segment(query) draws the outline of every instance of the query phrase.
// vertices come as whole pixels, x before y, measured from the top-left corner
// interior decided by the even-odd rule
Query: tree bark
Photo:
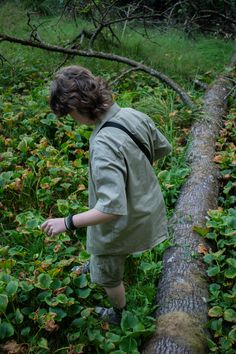
[[[18,38],[0,33],[0,41],[6,41],[32,47],[39,48],[44,50],[72,55],[82,56],[87,57],[92,57],[111,61],[115,61],[123,63],[135,68],[157,78],[169,86],[178,93],[184,103],[192,108],[196,107],[186,92],[174,81],[164,74],[137,61],[121,56],[115,54],[100,52],[92,50],[85,50],[71,49],[39,42]]]
[[[193,230],[194,226],[204,227],[208,210],[217,208],[219,170],[213,162],[216,141],[227,107],[227,96],[230,91],[231,82],[227,76],[220,76],[207,91],[205,95],[202,120],[194,124],[191,130],[191,145],[187,158],[191,168],[191,174],[183,187],[175,209],[174,215],[170,221],[170,227],[173,234],[173,245],[165,253],[163,261],[164,265],[162,275],[158,285],[156,300],[158,307],[156,314],[157,322],[156,332],[144,347],[143,354],[202,354],[207,352],[206,336],[207,332],[205,328],[208,318],[208,308],[207,304],[208,294],[208,287],[205,267],[202,257],[201,248],[208,247],[204,240]],[[231,61],[231,68],[236,66],[236,54]]]

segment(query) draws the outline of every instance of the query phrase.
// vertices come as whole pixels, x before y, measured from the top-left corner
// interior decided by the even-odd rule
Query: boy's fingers
[[[41,225],[41,229],[45,230],[47,228],[49,220],[47,220]]]
[[[44,230],[45,226],[46,228],[47,222],[45,222],[39,227],[42,227],[40,228]]]

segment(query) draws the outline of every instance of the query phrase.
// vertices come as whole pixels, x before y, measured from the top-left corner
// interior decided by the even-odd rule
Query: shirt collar
[[[108,111],[103,114],[100,118],[93,131],[93,135],[97,135],[96,134],[100,129],[104,123],[112,119],[121,109],[117,103],[114,103],[109,109]]]

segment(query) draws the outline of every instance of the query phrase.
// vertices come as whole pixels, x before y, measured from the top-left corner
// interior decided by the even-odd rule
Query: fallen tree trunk
[[[208,292],[208,287],[204,263],[201,254],[203,249],[208,247],[202,238],[192,230],[194,226],[204,227],[208,210],[217,208],[218,186],[219,171],[213,161],[215,150],[215,144],[227,106],[227,96],[230,91],[231,81],[225,76],[221,76],[207,91],[205,95],[202,120],[195,123],[191,130],[192,136],[192,141],[187,158],[191,168],[191,174],[183,187],[175,209],[174,215],[169,224],[173,233],[173,246],[166,251],[163,262],[164,264],[162,276],[158,285],[156,300],[158,307],[156,314],[157,326],[155,334],[144,346],[143,354],[200,354],[207,353],[206,336],[206,331],[205,327],[208,319],[208,308],[207,304]],[[231,68],[236,66],[236,54],[231,61]]]

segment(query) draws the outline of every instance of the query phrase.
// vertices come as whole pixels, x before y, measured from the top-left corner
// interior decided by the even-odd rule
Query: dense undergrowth
[[[53,72],[64,59],[62,55],[43,53],[37,50],[1,43],[7,61],[0,69],[0,112],[1,116],[0,129],[0,190],[1,206],[0,224],[1,230],[0,253],[0,334],[1,350],[8,353],[12,351],[37,354],[52,353],[111,353],[116,354],[139,353],[142,341],[155,330],[152,316],[157,280],[162,268],[162,254],[169,245],[169,241],[163,243],[151,251],[128,258],[125,285],[129,290],[127,294],[128,310],[124,313],[120,329],[98,321],[93,309],[95,305],[108,305],[103,290],[90,282],[89,275],[78,275],[71,271],[73,265],[84,262],[89,256],[85,249],[85,230],[81,229],[74,234],[65,234],[52,238],[45,236],[38,227],[46,217],[58,217],[87,210],[87,181],[88,141],[91,131],[89,127],[76,125],[71,118],[57,119],[49,110],[47,101],[48,87]],[[186,144],[191,124],[197,115],[184,105],[173,91],[146,75],[134,72],[114,86],[114,98],[123,107],[130,106],[143,111],[151,116],[173,146],[173,153],[157,163],[154,167],[162,188],[169,215],[171,214],[183,182],[190,171],[185,162]],[[178,32],[159,34],[160,47],[145,49],[146,43],[138,37],[127,39],[121,50],[124,54],[146,61],[151,65],[158,67],[181,81],[196,104],[201,103],[201,95],[193,88],[192,77],[198,77],[209,83],[228,59],[233,45],[213,39],[199,39],[195,45]],[[73,58],[66,63],[85,65],[111,82],[123,66],[102,61]],[[51,27],[58,19],[38,17],[37,21],[45,20],[45,24],[41,26],[42,36],[53,41],[60,39],[63,44],[67,34],[73,34],[71,24],[64,18],[61,24],[64,32],[59,32],[58,26]],[[15,19],[8,23],[8,33],[27,35],[27,27],[22,19],[23,10],[11,8],[11,15]],[[9,8],[7,2],[1,13],[1,30],[5,29]],[[225,212],[235,200],[227,198],[222,201]],[[193,52],[191,56],[187,57],[190,46]],[[233,191],[229,184],[225,190]],[[211,306],[223,306],[216,303]]]
[[[207,228],[202,231],[203,236],[207,239],[212,249],[204,255],[204,259],[208,267],[207,273],[209,277],[209,306],[210,304],[209,314],[210,320],[208,324],[212,337],[208,342],[210,353],[218,353],[231,354],[235,353],[236,333],[236,306],[235,302],[236,294],[236,286],[235,282],[236,276],[236,251],[235,247],[236,243],[236,174],[236,110],[234,106],[224,122],[224,127],[221,131],[217,144],[217,153],[214,160],[219,166],[221,175],[220,185],[219,206],[218,210],[210,210],[208,219],[206,224]]]
[[[142,339],[154,330],[152,315],[155,285],[162,266],[161,257],[169,242],[164,242],[153,250],[128,258],[125,283],[129,291],[127,296],[128,310],[123,317],[121,328],[109,327],[107,323],[99,323],[93,310],[96,304],[107,305],[102,289],[90,283],[89,276],[82,275],[78,276],[70,270],[73,265],[85,261],[88,257],[84,247],[85,230],[80,230],[75,234],[64,234],[52,239],[44,235],[38,227],[47,216],[65,216],[69,213],[76,213],[87,210],[87,180],[88,140],[92,128],[76,125],[70,117],[62,120],[50,112],[47,103],[47,89],[41,79],[41,74],[30,73],[22,83],[5,86],[0,108],[2,117],[0,142],[1,156],[0,166],[1,170],[0,179],[1,202],[2,213],[1,217],[0,280],[1,287],[0,302],[1,319],[0,328],[0,338],[3,343],[13,337],[12,346],[20,345],[28,353],[65,352],[90,352],[137,353]],[[145,83],[145,77],[136,81],[135,91],[132,80],[126,79],[116,90],[117,102],[123,106],[142,105],[145,99],[154,100],[159,103],[154,118],[160,128],[168,137],[177,149],[178,159],[175,152],[155,166],[160,178],[167,205],[170,212],[177,198],[180,186],[189,170],[185,165],[184,160],[185,141],[177,133],[173,125],[174,117],[178,122],[178,114],[188,119],[190,113],[169,90],[163,87]],[[183,123],[179,120],[179,130]]]

